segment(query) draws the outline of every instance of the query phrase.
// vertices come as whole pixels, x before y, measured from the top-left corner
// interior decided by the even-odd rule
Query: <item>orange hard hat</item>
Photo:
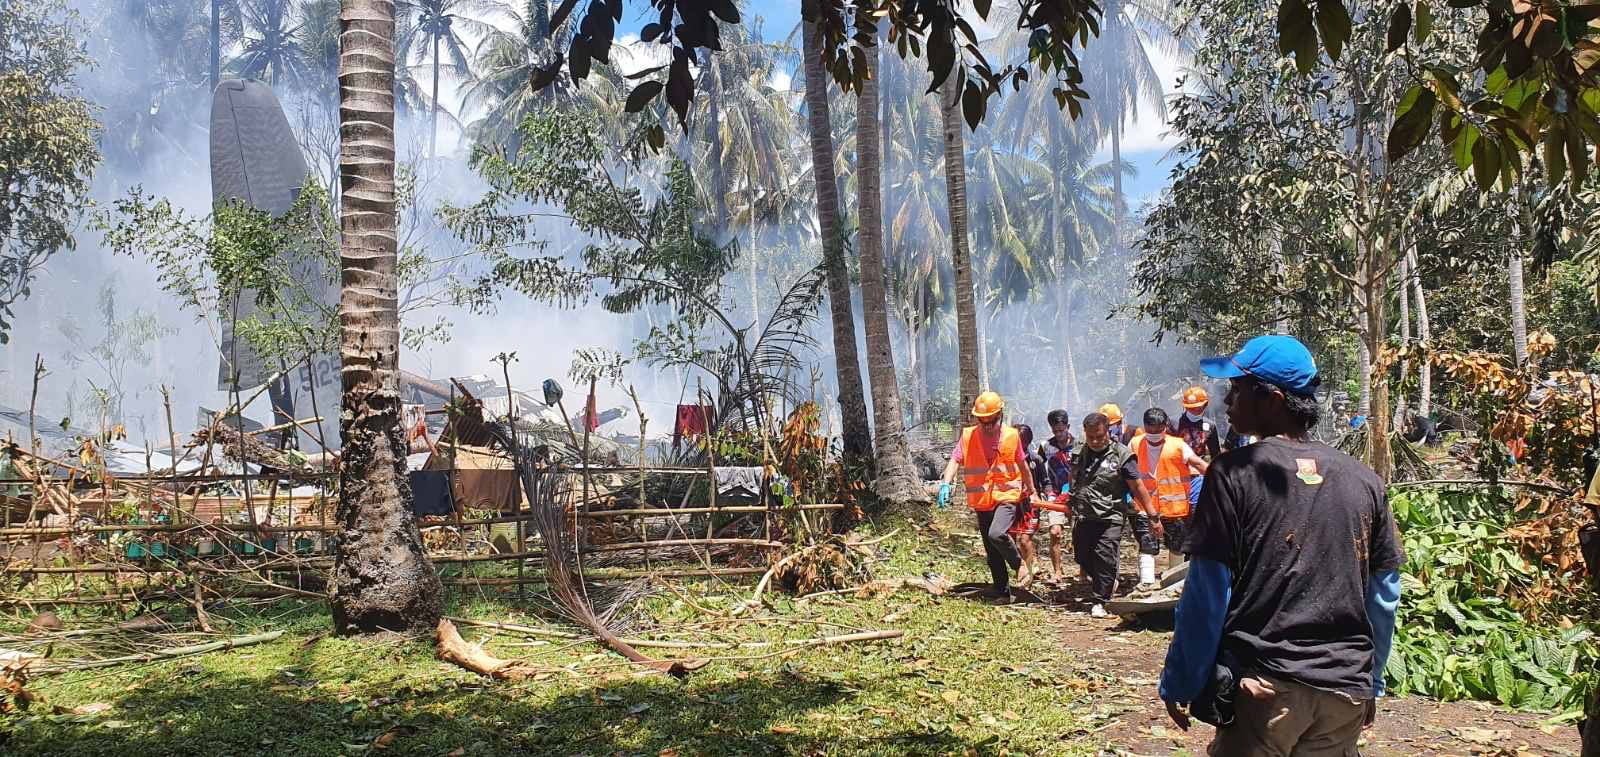
[[[1187,389],[1182,393],[1182,406],[1189,410],[1197,410],[1206,406],[1209,402],[1209,398],[1208,394],[1204,388],[1199,386],[1195,386]]]
[[[1098,412],[1106,417],[1110,423],[1118,423],[1122,421],[1124,416],[1119,406],[1113,403],[1108,403],[1099,407]]]
[[[1000,413],[1004,410],[1005,404],[1003,398],[997,393],[993,391],[984,391],[976,398],[971,411],[972,415],[981,418],[991,417]]]

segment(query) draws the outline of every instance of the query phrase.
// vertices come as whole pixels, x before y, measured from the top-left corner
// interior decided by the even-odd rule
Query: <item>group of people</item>
[[[1209,463],[1225,446],[1214,423],[1205,416],[1210,396],[1198,385],[1183,392],[1184,414],[1172,420],[1162,408],[1148,408],[1138,426],[1126,425],[1120,407],[1109,403],[1082,418],[1082,442],[1074,437],[1068,412],[1058,409],[1047,414],[1051,437],[1034,448],[1032,428],[1025,424],[1003,426],[1004,399],[989,391],[977,397],[972,413],[978,424],[964,430],[945,470],[941,501],[951,497],[959,476],[971,508],[977,513],[993,585],[988,595],[999,601],[1010,601],[1010,570],[1017,570],[1017,585],[1026,588],[1036,579],[1034,536],[1042,525],[1049,534],[1050,584],[1063,581],[1062,544],[1070,526],[1072,557],[1089,583],[1094,600],[1089,612],[1096,617],[1106,617],[1104,604],[1116,593],[1124,528],[1131,528],[1139,553],[1139,592],[1157,588],[1157,558],[1165,547],[1168,567],[1181,563],[1186,527]],[[1017,482],[1014,490],[990,486],[998,480]]]
[[[1156,555],[1164,545],[1171,559],[1190,561],[1158,690],[1174,723],[1187,730],[1194,716],[1217,727],[1211,755],[1355,755],[1361,731],[1373,722],[1394,627],[1404,555],[1380,477],[1363,463],[1309,437],[1321,413],[1314,395],[1321,380],[1310,352],[1293,337],[1272,335],[1254,338],[1233,355],[1201,361],[1204,374],[1230,383],[1225,400],[1230,436],[1222,440],[1205,414],[1209,399],[1199,386],[1184,392],[1185,414],[1174,422],[1159,407],[1146,411],[1138,429],[1125,428],[1118,408],[1108,405],[1082,418],[1083,440],[1074,440],[1065,411],[1049,413],[1052,436],[1031,456],[1028,428],[1003,425],[1004,401],[991,391],[979,396],[971,410],[976,422],[963,430],[946,470],[939,498],[950,499],[958,480],[979,524],[996,599],[1008,600],[1011,570],[1023,586],[1033,579],[1031,562],[1018,545],[1030,543],[1030,510],[1041,510],[1051,537],[1052,578],[1060,580],[1059,539],[1071,518],[1073,554],[1093,594],[1092,614],[1100,615],[1116,589],[1122,531],[1131,526],[1138,546],[1140,586],[1154,586]]]

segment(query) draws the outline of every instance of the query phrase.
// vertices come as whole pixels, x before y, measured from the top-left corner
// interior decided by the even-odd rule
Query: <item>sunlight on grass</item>
[[[1092,753],[1081,716],[1094,682],[1071,673],[1072,653],[1063,648],[1050,614],[1037,609],[996,607],[909,591],[862,601],[848,595],[801,601],[769,593],[773,608],[735,618],[721,616],[748,600],[753,583],[698,581],[679,587],[684,599],[662,590],[643,602],[629,637],[714,642],[802,639],[866,629],[902,629],[906,636],[886,642],[805,648],[794,651],[707,649],[691,656],[737,656],[760,659],[716,660],[684,682],[638,671],[595,644],[462,627],[462,633],[501,657],[518,658],[542,672],[520,684],[494,683],[434,659],[431,644],[406,641],[355,641],[323,636],[329,624],[319,605],[295,602],[221,612],[230,633],[286,628],[283,639],[260,646],[182,660],[47,677],[32,684],[47,702],[13,723],[7,751],[16,754],[352,754],[368,751],[376,738],[394,754],[795,754]],[[906,524],[880,546],[887,559],[875,567],[880,578],[936,571],[958,581],[977,579],[980,568],[966,524],[952,519],[918,533]],[[457,600],[452,615],[560,628],[507,596]],[[49,706],[72,707],[101,702],[113,707],[100,715],[49,715]],[[62,614],[71,628],[108,622],[90,613]],[[646,652],[690,656],[693,650],[654,650]]]

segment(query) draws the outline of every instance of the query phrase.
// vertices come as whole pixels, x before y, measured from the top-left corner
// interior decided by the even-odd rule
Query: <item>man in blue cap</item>
[[[1191,561],[1159,690],[1174,723],[1187,730],[1192,712],[1218,727],[1209,752],[1214,755],[1354,755],[1361,730],[1372,723],[1393,632],[1403,552],[1381,480],[1364,463],[1307,437],[1318,420],[1318,372],[1308,349],[1293,337],[1272,335],[1254,338],[1234,355],[1201,361],[1205,374],[1232,382],[1225,401],[1231,426],[1262,440],[1223,454],[1209,467],[1193,517],[1187,549]]]

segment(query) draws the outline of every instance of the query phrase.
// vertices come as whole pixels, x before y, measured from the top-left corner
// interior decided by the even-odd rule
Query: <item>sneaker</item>
[[[1104,604],[1098,604],[1093,605],[1090,611],[1091,617],[1101,619],[1108,617],[1108,614],[1103,605]]]

